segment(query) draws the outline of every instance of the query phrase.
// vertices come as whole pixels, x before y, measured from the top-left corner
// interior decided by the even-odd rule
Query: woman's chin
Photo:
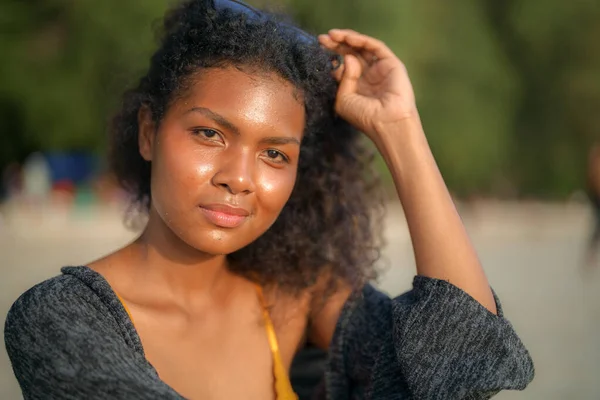
[[[218,230],[214,230],[209,232],[201,238],[194,240],[195,244],[193,247],[205,254],[216,255],[227,255],[237,251],[251,243],[251,241],[247,243],[240,243],[239,238],[234,235]]]

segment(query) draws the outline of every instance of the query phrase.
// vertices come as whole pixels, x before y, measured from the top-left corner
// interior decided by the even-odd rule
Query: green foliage
[[[147,62],[154,41],[150,26],[165,10],[165,1],[153,0],[134,2],[111,0],[93,1],[40,0],[5,2],[0,3],[0,22],[6,35],[0,36],[0,45],[5,61],[0,64],[0,112],[10,123],[3,126],[3,143],[16,142],[0,161],[0,165],[9,158],[17,158],[30,149],[72,150],[77,149],[97,150],[103,147],[106,122],[124,88]]]
[[[600,3],[596,0],[529,2],[510,0],[465,0],[458,2],[431,0],[280,0],[310,32],[321,32],[333,27],[348,27],[384,39],[406,64],[415,87],[419,107],[430,142],[448,184],[458,194],[528,195],[562,197],[583,186],[586,151],[591,142],[600,138],[600,30]],[[11,160],[21,158],[33,149],[71,149],[103,151],[107,119],[116,106],[121,93],[147,64],[153,45],[152,23],[161,17],[168,4],[167,0],[124,1],[110,0],[31,0],[27,1],[5,0],[0,3],[0,49],[4,57],[0,67],[0,110],[2,142],[0,149],[0,168]],[[253,4],[272,3],[265,0],[255,0]]]
[[[449,186],[457,194],[530,195],[549,197],[563,197],[583,186],[587,150],[592,142],[600,138],[600,48],[596,43],[600,35],[600,3],[596,0],[529,2],[510,0],[466,0],[458,2],[445,2],[437,0],[383,0],[365,1],[329,0],[323,3],[307,0],[288,0],[304,23],[318,32],[334,27],[350,27],[383,39],[406,64],[415,88],[418,104],[430,143]]]

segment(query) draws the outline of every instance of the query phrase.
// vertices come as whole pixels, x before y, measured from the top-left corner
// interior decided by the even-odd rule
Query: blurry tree
[[[495,43],[510,62],[518,89],[518,95],[514,105],[515,115],[511,123],[512,145],[510,163],[510,176],[515,185],[523,191],[541,195],[556,195],[565,194],[582,184],[585,174],[588,148],[594,137],[600,137],[600,47],[597,42],[600,37],[600,2],[596,0],[582,0],[567,2],[553,0],[542,3],[511,0],[487,0],[483,3],[486,20],[495,37]]]
[[[3,61],[0,65],[0,108],[2,145],[0,149],[0,168],[10,160],[21,159],[32,149],[59,150],[100,150],[105,142],[105,130],[107,120],[125,86],[131,83],[137,72],[147,64],[153,41],[150,26],[166,9],[166,0],[125,1],[115,0],[80,0],[76,1],[58,0],[5,0],[0,3],[0,45]]]
[[[564,196],[583,186],[586,149],[595,137],[600,138],[600,46],[596,43],[600,37],[600,2],[596,0],[561,1],[469,0],[450,2],[435,0],[375,0],[367,2],[356,0],[331,0],[319,2],[308,0],[287,0],[303,23],[316,32],[335,27],[350,27],[384,39],[407,65],[415,87],[418,103],[431,145],[449,186],[459,194],[478,194]]]
[[[465,0],[457,2],[428,0],[249,0],[251,4],[281,3],[293,13],[302,26],[313,32],[320,32],[332,27],[351,27],[385,40],[407,65],[416,90],[418,103],[431,145],[451,189],[461,195],[478,194],[564,196],[583,185],[586,148],[600,133],[600,58],[600,0],[547,0],[543,2],[507,0]],[[170,0],[77,0],[3,0],[0,4],[0,50],[4,60],[0,65],[0,111],[1,125],[0,168],[10,160],[21,158],[33,149],[103,149],[106,123],[123,90],[147,64],[153,44],[152,23],[161,17]]]

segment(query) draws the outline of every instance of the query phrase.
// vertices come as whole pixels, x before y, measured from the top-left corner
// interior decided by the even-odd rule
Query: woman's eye
[[[215,130],[211,129],[207,129],[203,128],[204,129],[197,128],[199,129],[194,129],[193,132],[195,135],[200,136],[206,139],[213,140],[219,139],[220,137],[219,133]]]
[[[288,162],[288,158],[282,153],[277,150],[269,149],[265,152],[268,159],[273,162],[280,163]]]
[[[207,130],[203,130],[203,133],[205,137],[210,138],[214,137],[214,136],[218,135],[216,131],[208,129]]]

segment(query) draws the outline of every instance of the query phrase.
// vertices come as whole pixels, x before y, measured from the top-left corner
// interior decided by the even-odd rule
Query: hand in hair
[[[337,53],[344,55],[344,64],[334,72],[334,77],[340,82],[335,107],[338,114],[376,142],[378,133],[382,130],[382,126],[395,123],[408,118],[418,118],[413,89],[406,70],[403,64],[390,49],[381,41],[348,29],[343,30],[333,29],[326,34],[320,35],[319,40],[324,47]]]

